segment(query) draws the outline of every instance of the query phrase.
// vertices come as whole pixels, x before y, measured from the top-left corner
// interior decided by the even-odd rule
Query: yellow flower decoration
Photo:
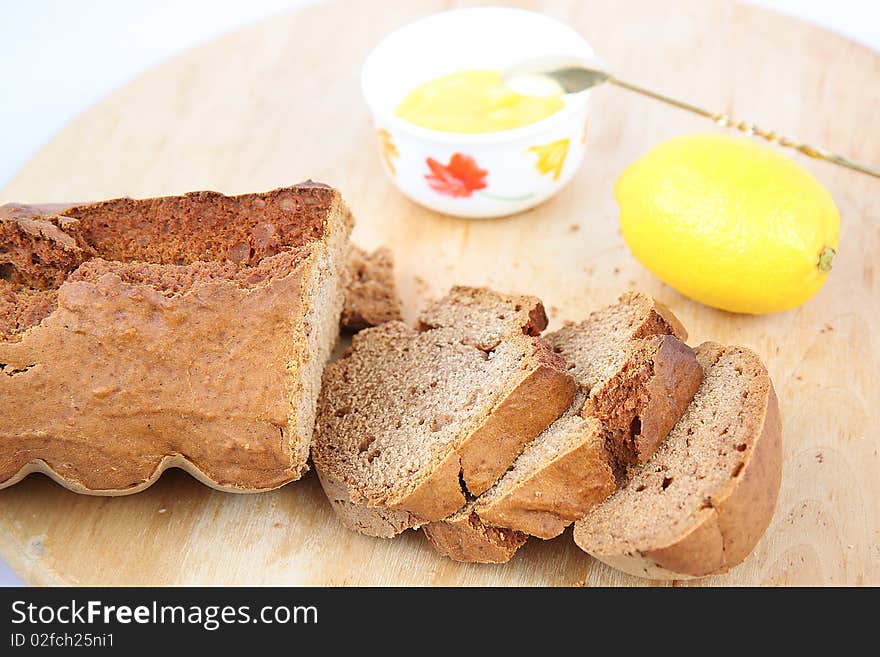
[[[558,179],[561,173],[568,152],[570,140],[566,138],[548,144],[532,147],[527,150],[538,155],[538,159],[534,166],[543,176],[552,172],[554,181]]]
[[[394,159],[399,158],[399,152],[391,137],[390,133],[384,129],[378,129],[377,134],[380,143],[380,147],[383,159],[392,176],[396,176],[396,170],[394,164]]]

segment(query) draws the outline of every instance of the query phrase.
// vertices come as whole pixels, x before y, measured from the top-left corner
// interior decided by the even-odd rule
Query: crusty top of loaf
[[[183,195],[148,199],[121,198],[68,208],[62,215],[72,221],[64,230],[80,243],[90,245],[102,258],[114,261],[181,265],[201,261],[228,261],[236,264],[253,266],[266,257],[313,242],[323,234],[328,212],[339,197],[337,191],[325,185],[309,183],[267,192],[229,196],[209,191],[192,192]]]
[[[196,284],[213,279],[231,280],[243,287],[259,284],[268,277],[288,274],[309,254],[309,245],[323,236],[331,208],[340,201],[337,191],[323,184],[310,182],[257,194],[230,196],[208,191],[151,199],[122,198],[78,205],[51,204],[41,205],[8,204],[0,206],[0,325],[0,340],[12,340],[55,310],[57,290],[66,280],[93,280],[111,271],[133,285],[146,285],[167,295],[180,294]]]
[[[422,329],[442,327],[454,328],[462,335],[464,340],[485,350],[493,349],[504,337],[517,333],[536,336],[546,328],[548,321],[543,305],[536,296],[500,293],[485,287],[454,286],[446,296],[428,305],[420,314],[419,324]]]
[[[742,347],[723,347],[714,343],[705,343],[695,350],[698,360],[704,371],[704,378],[689,407],[650,461],[635,471],[629,485],[619,490],[578,523],[576,530],[577,543],[594,554],[630,553],[655,549],[672,543],[698,521],[699,514],[724,498],[740,476],[761,433],[772,385],[765,368],[756,354]]]
[[[80,243],[62,229],[73,223],[65,219],[58,218],[55,222],[39,216],[33,216],[34,207],[8,204],[0,207],[0,279],[16,286],[40,290],[54,289],[61,285],[68,274],[85,260],[97,254],[86,244]]]

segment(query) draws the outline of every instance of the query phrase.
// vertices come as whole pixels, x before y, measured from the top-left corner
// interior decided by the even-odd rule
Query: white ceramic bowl
[[[442,213],[470,218],[486,218],[512,214],[538,205],[561,189],[573,176],[583,160],[589,108],[589,91],[565,97],[565,107],[543,120],[516,129],[482,134],[451,133],[426,129],[404,121],[395,115],[396,106],[409,91],[430,79],[464,70],[483,69],[502,70],[532,57],[569,56],[590,59],[595,55],[587,41],[571,27],[544,15],[512,8],[481,7],[438,13],[399,28],[380,42],[365,60],[361,77],[363,93],[373,116],[382,160],[390,177],[403,193],[421,205]]]

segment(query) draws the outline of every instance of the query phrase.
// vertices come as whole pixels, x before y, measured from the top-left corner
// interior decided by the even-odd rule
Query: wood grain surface
[[[397,253],[399,283],[410,320],[424,300],[454,283],[483,284],[542,296],[556,326],[564,319],[578,320],[630,287],[646,291],[670,305],[690,330],[692,345],[707,339],[750,346],[764,358],[779,392],[784,425],[784,481],[773,524],[750,558],[729,574],[686,584],[880,584],[880,387],[880,333],[875,323],[880,313],[880,181],[828,164],[800,158],[832,192],[842,214],[841,246],[830,280],[816,298],[794,311],[761,317],[735,316],[690,302],[656,280],[629,253],[620,236],[611,185],[624,167],[656,142],[683,132],[712,129],[705,121],[612,87],[597,90],[586,161],[571,185],[539,209],[510,218],[477,222],[435,215],[406,201],[383,176],[368,114],[359,94],[359,65],[370,48],[389,30],[419,16],[460,4],[430,0],[322,4],[258,24],[187,53],[151,71],[86,112],[55,137],[0,194],[0,201],[58,201],[160,195],[208,188],[230,193],[267,189],[311,178],[338,186],[357,214],[356,240],[368,247],[387,243]],[[170,471],[146,493],[118,499],[79,497],[37,474],[0,493],[0,552],[27,582],[37,584],[251,584],[624,585],[648,583],[608,569],[573,546],[570,531],[554,541],[533,540],[507,565],[463,565],[438,557],[416,531],[389,542],[348,532],[336,521],[313,475],[273,493],[245,496],[211,491],[180,471]],[[563,19],[581,31],[621,76],[857,158],[880,164],[880,55],[840,37],[768,12],[722,0],[600,0],[582,1],[516,2]]]

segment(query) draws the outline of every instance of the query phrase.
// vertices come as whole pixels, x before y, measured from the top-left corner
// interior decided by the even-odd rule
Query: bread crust
[[[415,528],[423,524],[423,520],[405,511],[381,507],[370,507],[352,501],[346,483],[336,479],[328,473],[316,468],[319,479],[332,508],[346,528],[367,535],[382,538],[391,538],[410,528]]]
[[[648,397],[646,405],[640,414],[641,430],[635,438],[637,462],[644,463],[648,461],[680,418],[693,398],[703,379],[703,371],[696,358],[692,349],[679,339],[669,335],[659,335],[651,339],[659,341],[659,346],[652,359],[653,375],[646,385]]]
[[[564,361],[550,350],[549,346],[542,340],[535,338],[537,364],[523,379],[520,384],[501,401],[483,423],[461,447],[461,472],[469,493],[475,496],[482,494],[497,481],[521,452],[524,446],[544,430],[570,406],[577,390],[577,384],[565,369]]]
[[[599,433],[598,440],[586,440],[567,452],[557,454],[554,459],[517,485],[511,492],[492,502],[482,504],[478,499],[474,510],[484,522],[497,527],[509,528],[544,539],[551,539],[562,533],[568,525],[584,516],[588,511],[615,491],[615,480]]]
[[[452,451],[439,463],[434,468],[429,476],[425,478],[399,500],[389,499],[384,502],[384,506],[411,514],[413,516],[423,518],[428,522],[444,518],[462,507],[466,502],[465,492],[462,490],[460,474],[462,469],[461,456],[457,451]]]
[[[241,199],[272,205],[302,200],[314,220],[323,223],[322,234],[306,254],[283,251],[272,257],[276,274],[248,286],[220,277],[197,280],[184,291],[171,293],[125,278],[132,265],[102,261],[94,277],[66,278],[57,290],[57,306],[43,321],[0,343],[0,396],[17,402],[0,406],[0,488],[12,485],[31,472],[43,472],[74,492],[98,495],[124,495],[148,488],[169,466],[182,468],[207,485],[224,491],[248,492],[272,489],[299,478],[305,471],[321,370],[335,338],[343,298],[342,275],[352,217],[336,191],[312,184],[230,199],[210,191],[175,198],[197,211],[199,202],[233,204]],[[148,216],[154,203],[170,199],[121,200],[127,208],[140,206]],[[114,201],[75,207],[80,216]],[[16,213],[42,213],[46,208],[16,208]],[[293,336],[288,340],[266,339],[279,333]]]
[[[724,573],[743,561],[753,549],[771,522],[781,482],[782,468],[782,425],[777,396],[768,375],[766,379],[766,400],[760,424],[760,432],[742,469],[718,495],[713,497],[710,507],[700,510],[684,532],[664,545],[631,553],[601,554],[586,548],[578,539],[578,527],[575,528],[575,541],[584,549],[596,558],[612,567],[636,576],[655,579],[686,579]],[[707,343],[710,348],[718,346]]]
[[[467,510],[451,518],[438,522],[433,522],[423,527],[425,536],[437,552],[456,561],[476,563],[504,563],[510,560],[516,552],[528,539],[527,535],[508,529],[501,529],[485,525],[473,511]]]

